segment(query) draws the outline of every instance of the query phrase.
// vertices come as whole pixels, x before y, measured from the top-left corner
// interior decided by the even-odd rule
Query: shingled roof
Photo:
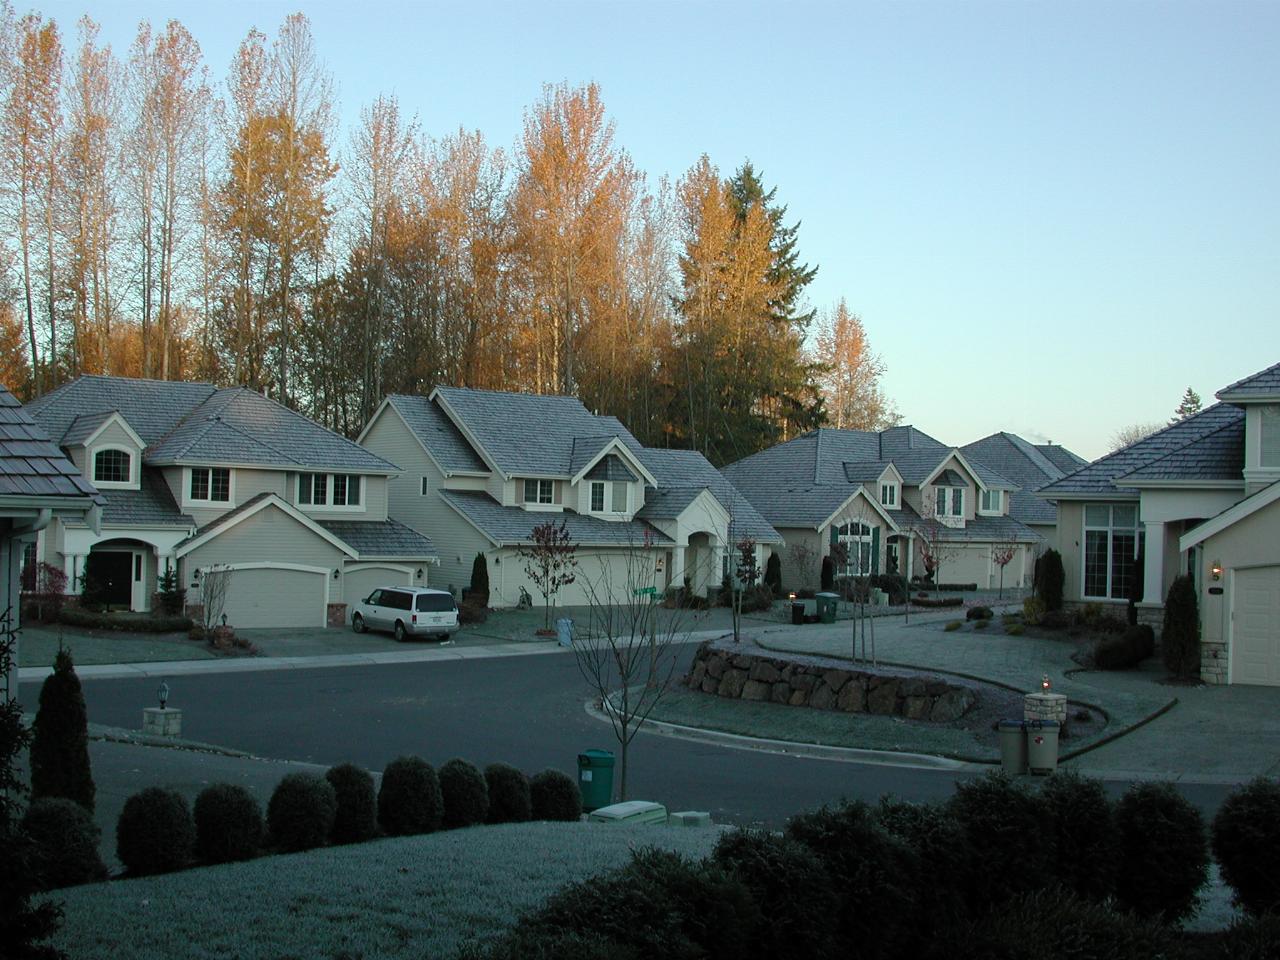
[[[173,430],[194,408],[214,394],[217,388],[211,384],[86,375],[62,385],[28,404],[28,411],[48,432],[55,441],[66,445],[69,428],[83,415],[99,416],[118,411],[147,445],[153,444]]]
[[[1064,448],[1054,445],[1035,445],[1012,433],[998,432],[960,448],[968,460],[983,462],[1018,484],[1020,488],[1010,494],[1009,516],[1024,523],[1052,524],[1056,521],[1056,508],[1050,503],[1035,495],[1034,491],[1088,463]],[[1069,464],[1070,470],[1064,469],[1059,463]]]
[[[404,559],[425,560],[438,559],[439,555],[432,539],[393,519],[382,521],[335,521],[319,519],[320,525],[354,549],[361,560],[372,559]]]
[[[8,390],[0,385],[0,496],[62,497],[102,504],[104,500],[98,492],[82,475],[80,471],[51,440],[48,434]]]
[[[473,491],[440,490],[441,498],[474,526],[498,545],[518,545],[530,543],[533,527],[548,521],[565,522],[570,540],[580,546],[637,546],[646,542],[656,545],[673,545],[671,539],[644,521],[616,522],[568,511],[549,513],[531,512],[515,506],[503,506],[485,492]]]
[[[1231,402],[1239,400],[1243,401],[1280,398],[1280,362],[1257,373],[1241,379],[1217,392],[1216,396],[1219,400]]]
[[[423,397],[394,394],[387,397],[387,402],[399,414],[415,437],[424,445],[446,473],[489,473],[489,468],[443,410],[433,401]]]
[[[1134,482],[1194,480],[1201,481],[1243,481],[1245,438],[1245,423],[1241,418],[1135,470],[1117,478],[1118,483]]]

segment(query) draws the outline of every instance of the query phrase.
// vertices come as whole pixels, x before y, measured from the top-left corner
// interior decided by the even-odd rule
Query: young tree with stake
[[[531,533],[529,544],[519,547],[518,555],[525,563],[524,571],[543,596],[545,613],[544,629],[550,631],[552,601],[561,588],[575,582],[577,562],[576,555],[577,545],[572,539],[567,527],[567,520],[558,522],[550,520],[534,527]]]

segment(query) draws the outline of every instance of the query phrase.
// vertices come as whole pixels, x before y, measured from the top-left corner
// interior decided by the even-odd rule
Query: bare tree
[[[200,593],[202,608],[201,620],[206,640],[210,638],[214,629],[221,625],[226,603],[231,571],[222,566],[212,566],[201,571],[200,582]]]
[[[791,545],[789,549],[789,558],[796,569],[800,583],[807,587],[813,582],[817,557],[817,552],[812,548],[803,542],[798,542]]]
[[[760,572],[756,556],[757,543],[753,538],[745,537],[734,546],[737,555],[729,573],[729,584],[731,592],[730,604],[732,619],[734,642],[740,642],[741,632],[742,605],[744,596],[754,588],[759,579]],[[732,519],[728,527],[732,530]]]
[[[993,544],[991,556],[992,560],[998,567],[1000,571],[998,598],[1003,598],[1003,578],[1006,567],[1016,554],[1019,546],[1015,541]]]
[[[1110,452],[1115,452],[1138,442],[1164,428],[1165,424],[1150,422],[1133,424],[1117,430],[1110,439]]]
[[[576,556],[577,545],[572,539],[567,528],[567,521],[557,522],[550,520],[534,527],[531,533],[529,544],[520,546],[516,554],[525,562],[525,572],[539,590],[544,599],[545,618],[544,629],[550,630],[552,601],[561,588],[575,582]]]
[[[644,542],[627,547],[623,584],[615,583],[614,565],[602,563],[600,576],[594,580],[584,578],[588,607],[587,630],[575,634],[573,649],[580,672],[607,715],[620,748],[619,800],[627,799],[630,744],[649,716],[669,691],[677,667],[678,645],[689,640],[688,609],[662,607],[657,582],[656,558],[647,534]]]

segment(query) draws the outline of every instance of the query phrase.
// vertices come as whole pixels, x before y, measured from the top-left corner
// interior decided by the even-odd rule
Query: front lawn
[[[147,634],[86,631],[57,625],[23,626],[20,644],[20,667],[51,667],[60,646],[70,651],[76,666],[103,664],[175,661],[215,659],[219,655],[202,642],[190,640],[185,634]]]
[[[718,830],[538,822],[474,828],[261,859],[246,863],[196,869],[181,873],[72,888],[54,894],[65,903],[65,923],[55,942],[74,960],[134,960],[141,957],[277,960],[281,958],[449,958],[462,944],[500,933],[562,885],[626,863],[631,849],[650,844],[700,858],[711,850]]]

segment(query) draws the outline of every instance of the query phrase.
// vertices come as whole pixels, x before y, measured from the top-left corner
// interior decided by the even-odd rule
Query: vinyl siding
[[[1232,584],[1232,570],[1257,566],[1274,565],[1277,561],[1276,543],[1280,541],[1280,501],[1276,501],[1204,541],[1199,550],[1200,569],[1196,572],[1204,642],[1226,642],[1228,638],[1230,588]],[[1220,581],[1213,581],[1210,568],[1215,561],[1221,563],[1224,572]],[[1210,587],[1224,588],[1222,594],[1212,595],[1207,592]]]
[[[136,455],[139,451],[135,442],[118,422],[113,421],[107,425],[92,442],[93,449],[105,446],[114,446],[123,447],[131,451]]]
[[[361,509],[349,509],[317,508],[311,505],[299,504],[297,500],[299,472],[288,472],[287,481],[280,492],[283,497],[301,511],[318,519],[383,521],[388,518],[388,479],[383,476],[362,475]]]
[[[802,589],[818,589],[820,581],[821,558],[825,553],[819,533],[815,529],[777,527],[778,532],[784,539],[786,545],[776,548],[780,556],[782,588],[784,592],[795,591]],[[803,577],[798,569],[793,551],[797,544],[802,544],[809,549],[812,557],[807,574]]]
[[[189,582],[194,569],[216,564],[231,564],[249,562],[283,562],[330,569],[339,567],[345,555],[340,550],[275,507],[268,506],[202,545],[183,558],[184,574]]]

